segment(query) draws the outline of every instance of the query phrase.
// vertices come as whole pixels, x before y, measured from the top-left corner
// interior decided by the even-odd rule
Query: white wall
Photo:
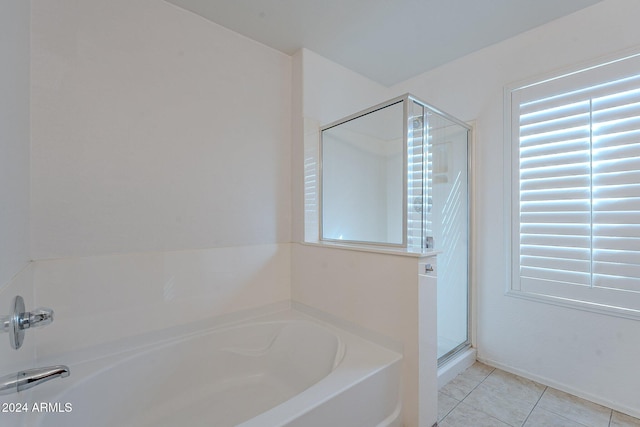
[[[0,102],[0,289],[29,262],[29,207],[30,181],[29,174],[30,168],[29,151],[30,147],[29,114],[30,14],[30,1],[1,1],[0,6],[0,56],[3,65],[0,69]]]
[[[95,256],[36,261],[32,274],[39,304],[48,305],[55,309],[56,321],[37,332],[38,358],[49,359],[59,357],[54,363],[62,363],[75,351],[137,335],[200,321],[211,317],[288,301],[290,297],[290,244],[269,244],[196,250]]]
[[[32,254],[35,259],[120,253],[237,246],[291,241],[290,160],[291,146],[291,58],[165,2],[155,0],[127,1],[90,1],[57,0],[32,3]]]
[[[318,195],[313,183],[318,175],[318,149],[320,136],[319,131],[320,127],[390,99],[394,97],[387,88],[335,63],[307,49],[302,49],[293,56],[293,103],[296,107],[294,114],[292,126],[293,145],[292,150],[292,185],[293,241],[318,240]],[[306,189],[301,183],[312,182]]]
[[[87,0],[54,0],[32,3],[32,69],[31,90],[32,128],[32,212],[31,253],[36,262],[31,273],[37,296],[35,304],[54,308],[57,320],[38,334],[38,357],[46,359],[78,349],[218,315],[290,299],[291,181],[291,58],[168,3],[155,0]]]
[[[640,352],[640,324],[635,321],[505,297],[507,258],[505,251],[505,225],[503,183],[503,87],[512,82],[574,65],[635,46],[640,46],[637,18],[640,14],[640,3],[635,0],[605,0],[596,5],[453,62],[394,87],[397,92],[410,91],[459,118],[477,120],[475,173],[476,177],[476,228],[477,340],[479,358],[529,377],[611,406],[636,416],[640,415],[640,372],[637,368],[637,356]]]
[[[387,88],[355,72],[330,61],[323,57],[307,49],[302,49],[303,95],[303,101],[302,109],[304,117],[313,119],[324,125],[360,111],[397,96]]]
[[[27,266],[30,258],[29,249],[30,138],[29,93],[30,39],[30,1],[0,1],[0,56],[2,63],[0,70],[0,282],[0,315],[7,315],[14,296],[20,294],[24,297],[26,304],[33,304],[32,270]],[[20,352],[11,348],[8,334],[2,333],[0,337],[0,374],[6,374],[30,366],[35,356],[35,340],[25,340]]]

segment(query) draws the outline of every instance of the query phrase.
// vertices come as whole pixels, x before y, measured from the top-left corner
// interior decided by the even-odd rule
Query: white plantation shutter
[[[520,275],[523,281],[556,281],[574,285],[589,285],[590,220],[589,131],[588,101],[566,106],[550,106],[542,101],[521,106],[520,123],[520,231]]]
[[[571,74],[512,89],[510,93],[513,171],[512,180],[512,247],[514,251],[512,271],[512,290],[523,293],[588,304],[599,309],[640,313],[640,57],[636,55]]]
[[[640,74],[615,86],[615,93],[594,98],[592,102],[592,138],[593,164],[592,168],[593,226],[593,286],[640,292]]]

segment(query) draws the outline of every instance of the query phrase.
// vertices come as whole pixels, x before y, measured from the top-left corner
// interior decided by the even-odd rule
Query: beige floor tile
[[[640,427],[640,419],[629,416],[625,414],[620,413],[616,411],[613,411],[610,427]]]
[[[465,377],[477,380],[479,382],[483,381],[486,378],[493,372],[497,369],[479,362],[475,362],[472,366],[465,370],[461,375],[465,376]]]
[[[438,423],[447,416],[447,415],[461,402],[453,398],[442,393],[438,393]]]
[[[450,382],[440,389],[440,392],[453,398],[461,401],[475,388],[479,385],[480,382],[472,380],[468,378],[459,375]]]
[[[523,427],[584,427],[584,425],[568,419],[538,407],[535,407]]]
[[[549,387],[543,395],[538,404],[539,407],[546,410],[560,415],[589,427],[608,427],[611,416],[611,409],[602,406]]]
[[[495,370],[488,378],[468,395],[464,402],[469,405],[513,426],[521,426],[536,404],[544,391],[545,387],[537,383],[500,370]]]
[[[497,369],[491,373],[483,383],[497,389],[518,399],[533,403],[534,405],[539,400],[546,388],[545,386],[531,380]]]
[[[440,389],[441,392],[457,400],[461,401],[489,375],[495,370],[493,368],[478,362],[477,362],[455,378],[450,382]]]
[[[438,427],[510,427],[509,425],[504,423],[499,420],[492,417],[467,405],[462,402],[440,423],[438,423]]]
[[[477,363],[440,390],[438,398],[438,426],[443,427],[578,427],[640,427],[640,419],[631,417],[597,404],[503,371]]]

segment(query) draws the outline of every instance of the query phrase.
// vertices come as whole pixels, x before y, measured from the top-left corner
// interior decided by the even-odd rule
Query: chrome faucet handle
[[[40,307],[29,313],[24,313],[24,317],[21,319],[21,327],[24,329],[42,327],[46,326],[53,322],[53,318],[54,314],[53,310],[48,308]]]
[[[40,327],[45,326],[53,322],[54,316],[53,310],[41,307],[36,309],[32,312],[26,312],[23,298],[19,295],[13,298],[11,309],[11,315],[0,317],[0,323],[2,331],[10,333],[9,334],[11,348],[18,349],[21,347],[24,340],[24,330],[34,327]]]

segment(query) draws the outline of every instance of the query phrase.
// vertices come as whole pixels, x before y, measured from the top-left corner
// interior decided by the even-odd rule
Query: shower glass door
[[[440,364],[458,351],[469,346],[469,233],[468,169],[468,148],[469,130],[444,116],[427,111],[425,118],[429,167],[429,175],[430,197],[427,216],[428,226],[434,238],[435,247],[440,253],[438,257],[437,313],[438,329],[438,359]]]

